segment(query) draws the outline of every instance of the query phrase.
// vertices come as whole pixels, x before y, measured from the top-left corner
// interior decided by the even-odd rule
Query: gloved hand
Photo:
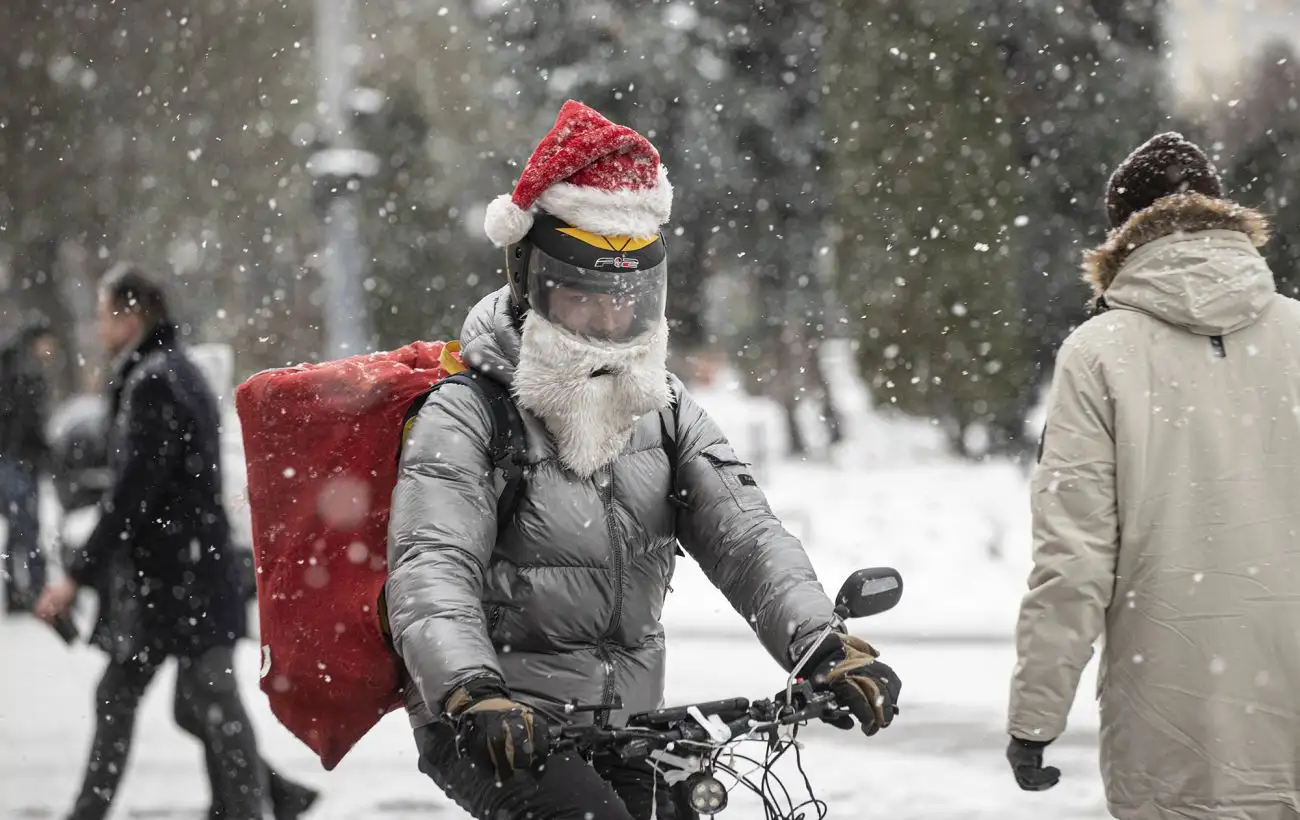
[[[1043,791],[1051,788],[1059,782],[1061,773],[1057,767],[1043,767],[1043,749],[1053,741],[1025,740],[1012,736],[1006,754],[1016,780],[1021,789],[1028,791]]]
[[[828,638],[810,660],[813,670],[810,679],[817,688],[830,688],[841,705],[847,706],[864,733],[869,736],[890,725],[898,710],[897,703],[901,690],[901,681],[889,666],[877,660],[878,652],[866,641],[851,635],[835,633]],[[850,720],[835,721],[831,724],[843,729],[853,728]]]
[[[528,706],[512,701],[504,684],[494,678],[486,677],[473,680],[452,692],[445,704],[445,711],[456,728],[458,754],[493,773],[497,782],[509,781],[516,773],[537,773],[549,754],[549,736],[545,724],[537,718]]]

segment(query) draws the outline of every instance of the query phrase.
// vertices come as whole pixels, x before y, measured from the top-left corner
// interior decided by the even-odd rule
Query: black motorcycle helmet
[[[515,324],[520,327],[526,311],[533,310],[551,323],[580,336],[606,342],[628,342],[653,328],[663,317],[666,299],[667,269],[666,246],[661,232],[652,237],[605,236],[584,231],[548,214],[538,213],[529,232],[521,241],[507,247],[507,275]]]

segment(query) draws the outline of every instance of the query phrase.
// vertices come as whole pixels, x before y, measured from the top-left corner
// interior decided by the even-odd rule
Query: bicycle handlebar
[[[657,749],[681,742],[720,747],[742,736],[767,733],[779,728],[822,719],[840,710],[833,693],[806,691],[794,699],[800,706],[793,708],[771,699],[752,703],[740,698],[670,708],[632,716],[625,727],[564,724],[551,729],[552,748],[576,749],[581,752],[612,751],[625,760],[644,758]],[[695,720],[690,714],[696,710],[707,718],[715,715],[726,727],[727,740],[716,740],[710,730]]]

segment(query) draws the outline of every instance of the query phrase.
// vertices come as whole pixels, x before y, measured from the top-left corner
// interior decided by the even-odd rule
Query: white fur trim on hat
[[[624,189],[609,191],[562,182],[551,185],[537,198],[537,204],[547,212],[577,228],[597,234],[624,236],[653,236],[668,221],[671,211],[673,190],[664,167],[660,164],[657,183],[653,188],[637,190]]]
[[[525,237],[533,224],[533,214],[520,208],[514,203],[510,194],[502,194],[490,202],[486,208],[484,219],[484,229],[487,236],[497,247],[505,247],[517,243]]]

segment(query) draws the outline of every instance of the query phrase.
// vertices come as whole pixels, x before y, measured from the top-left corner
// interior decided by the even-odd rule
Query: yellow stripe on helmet
[[[643,237],[619,236],[610,236],[597,234],[571,227],[557,228],[558,231],[592,246],[603,249],[610,249],[620,252],[631,252],[639,250],[653,244],[660,239],[658,235]]]

